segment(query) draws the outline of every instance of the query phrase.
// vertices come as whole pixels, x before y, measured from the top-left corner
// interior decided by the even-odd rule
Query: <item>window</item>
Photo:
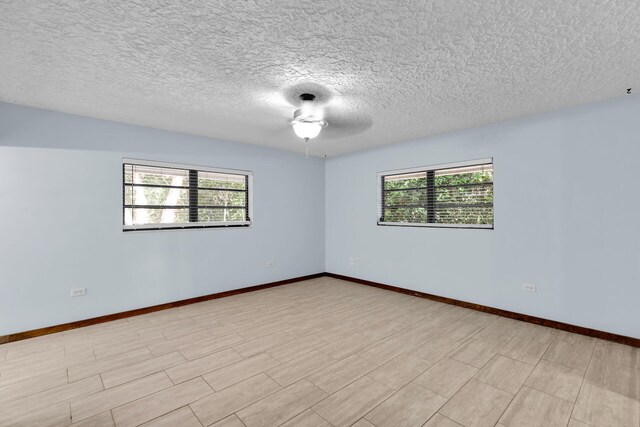
[[[207,227],[250,226],[250,206],[251,172],[212,169],[154,162],[123,159],[123,231],[138,230]]]
[[[493,228],[493,159],[485,159],[473,161],[404,170],[378,174],[380,189],[379,214],[379,225],[393,225],[474,228]]]

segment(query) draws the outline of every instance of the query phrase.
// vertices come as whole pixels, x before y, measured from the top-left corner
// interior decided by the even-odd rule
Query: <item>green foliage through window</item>
[[[382,201],[380,222],[387,223],[417,224],[479,225],[484,226],[493,225],[493,170],[492,163],[459,167],[438,169],[407,173],[382,175]]]

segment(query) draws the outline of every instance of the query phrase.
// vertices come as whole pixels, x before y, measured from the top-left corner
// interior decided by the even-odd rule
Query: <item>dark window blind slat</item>
[[[207,222],[222,226],[245,225],[249,220],[249,204],[250,200],[249,175],[225,172],[205,171],[167,166],[153,166],[141,164],[123,163],[123,223],[127,230],[142,226],[146,229],[208,227]]]
[[[381,176],[381,223],[453,224],[493,226],[493,163],[436,169],[431,169],[418,172],[389,174]]]

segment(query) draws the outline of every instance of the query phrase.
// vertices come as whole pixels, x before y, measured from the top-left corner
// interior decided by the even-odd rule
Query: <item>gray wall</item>
[[[297,154],[255,146],[226,142],[0,103],[0,335],[12,333],[207,294],[324,271],[324,162],[319,159],[306,160]],[[128,157],[252,171],[254,175],[254,222],[252,228],[209,229],[166,231],[122,232],[122,214],[121,169],[122,157]],[[70,298],[70,288],[87,287],[87,296]],[[275,268],[266,268],[266,261],[275,261]]]
[[[337,273],[626,335],[640,337],[640,190],[640,96],[625,96],[615,100],[393,145],[329,159],[326,163],[326,271]],[[493,156],[495,175],[495,230],[444,229],[376,226],[377,194],[376,172],[475,159]],[[539,288],[535,294],[521,291],[522,283],[533,283]],[[349,265],[349,257],[361,258],[353,267]]]

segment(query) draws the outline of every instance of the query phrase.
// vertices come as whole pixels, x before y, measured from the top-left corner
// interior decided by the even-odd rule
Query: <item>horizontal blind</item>
[[[483,226],[493,226],[493,163],[482,163],[470,165],[440,168],[385,175],[381,176],[381,223],[417,224]]]
[[[127,229],[181,228],[190,227],[246,225],[250,224],[249,211],[249,175],[224,171],[199,170],[192,168],[123,163],[123,226]]]

